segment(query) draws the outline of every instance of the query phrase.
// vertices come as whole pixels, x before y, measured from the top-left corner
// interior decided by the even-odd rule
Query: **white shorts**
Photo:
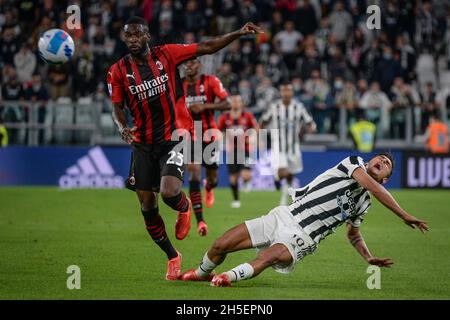
[[[301,153],[294,154],[280,153],[278,155],[278,159],[273,159],[273,166],[274,172],[277,176],[278,170],[278,169],[283,168],[287,168],[288,172],[293,175],[299,173],[303,171],[303,166],[302,157]]]
[[[259,252],[279,243],[285,245],[289,251],[293,259],[292,263],[288,265],[283,264],[279,264],[272,266],[276,271],[282,273],[288,273],[293,271],[295,264],[301,260],[305,256],[316,251],[317,245],[303,230],[295,221],[289,211],[287,206],[280,206],[271,210],[268,214],[261,217],[246,221],[245,222],[253,245]]]

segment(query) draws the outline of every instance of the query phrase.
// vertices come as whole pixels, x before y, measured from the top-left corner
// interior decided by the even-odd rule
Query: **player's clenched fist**
[[[245,24],[239,31],[240,34],[243,35],[251,34],[262,33],[264,32],[262,28],[258,26],[251,22],[249,22]]]
[[[137,129],[136,125],[132,128],[124,127],[119,130],[121,137],[126,143],[131,144],[135,139],[134,135],[133,134]]]

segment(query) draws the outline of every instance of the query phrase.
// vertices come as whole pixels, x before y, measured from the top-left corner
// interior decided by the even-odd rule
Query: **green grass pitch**
[[[367,290],[367,265],[347,241],[344,226],[320,244],[316,253],[305,258],[290,275],[283,275],[269,269],[254,279],[237,283],[231,288],[215,288],[206,283],[190,283],[165,280],[166,258],[149,237],[145,229],[135,195],[127,190],[59,190],[55,188],[0,188],[0,299],[267,299],[450,299],[450,192],[425,190],[392,192],[400,204],[413,214],[428,221],[432,231],[425,235],[409,228],[375,200],[362,228],[362,232],[371,251],[376,256],[393,258],[395,263],[391,269],[381,269],[381,290]],[[278,192],[255,192],[242,194],[242,208],[230,209],[231,198],[229,189],[217,189],[215,208],[205,210],[205,216],[211,232],[205,239],[196,234],[195,221],[188,237],[181,242],[174,238],[175,213],[160,202],[160,210],[173,243],[183,253],[183,270],[194,267],[215,238],[234,225],[266,213],[278,204],[279,196]],[[251,259],[256,255],[253,249],[229,255],[217,271],[222,272]],[[68,290],[66,285],[68,265],[78,265],[81,269],[81,290]]]

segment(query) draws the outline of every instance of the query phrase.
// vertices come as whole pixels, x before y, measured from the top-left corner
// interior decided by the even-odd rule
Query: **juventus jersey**
[[[302,125],[310,123],[314,121],[302,103],[294,100],[293,99],[287,108],[280,99],[270,105],[268,110],[262,115],[262,121],[269,122],[271,129],[278,129],[278,134],[271,134],[272,142],[272,149],[290,155],[297,155],[300,151],[300,138],[299,136]]]
[[[324,172],[303,188],[297,189],[290,189],[291,196],[294,202],[288,207],[295,220],[314,241],[318,243],[330,234],[334,232],[337,227],[347,222],[351,224],[355,227],[359,227],[367,211],[371,205],[371,198],[368,191],[358,184],[352,177],[354,170],[361,168],[366,171],[362,157],[351,156],[346,158],[336,166]]]

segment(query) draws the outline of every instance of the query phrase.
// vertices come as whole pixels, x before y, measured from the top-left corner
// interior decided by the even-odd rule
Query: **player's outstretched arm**
[[[409,214],[403,209],[400,206],[390,193],[379,183],[375,180],[361,168],[356,168],[353,173],[352,176],[359,184],[370,192],[385,206],[393,212],[405,222],[409,226],[414,229],[418,227],[422,233],[423,233],[429,229],[426,222],[415,217]]]
[[[372,265],[376,265],[380,267],[390,267],[394,263],[392,259],[388,258],[381,258],[373,257],[370,252],[361,234],[360,229],[355,227],[348,223],[347,226],[347,236],[351,244],[364,259],[367,262]]]
[[[205,55],[208,54],[212,54],[225,47],[232,42],[242,36],[250,34],[262,33],[263,31],[262,29],[251,22],[248,22],[240,29],[233,32],[198,43],[197,52],[197,56]]]
[[[133,136],[133,132],[137,130],[137,127],[130,128],[127,126],[123,103],[113,103],[113,107],[112,116],[115,123],[121,135],[121,137],[126,143],[130,144],[134,141],[135,137]]]

